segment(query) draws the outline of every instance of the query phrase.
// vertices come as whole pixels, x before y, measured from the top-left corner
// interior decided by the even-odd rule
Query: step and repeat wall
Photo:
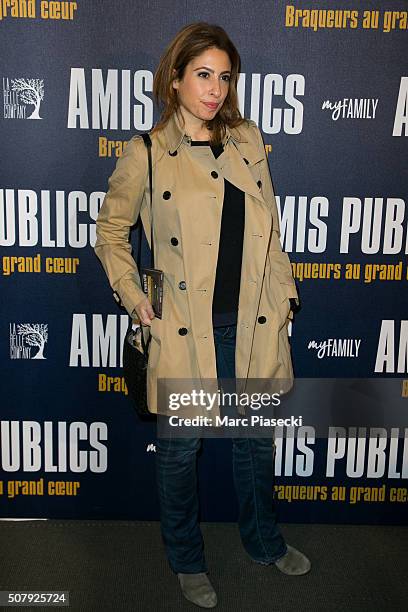
[[[0,2],[0,194],[2,394],[0,420],[0,517],[158,519],[154,471],[156,423],[140,421],[132,407],[122,375],[121,348],[129,317],[116,303],[94,249],[96,219],[107,189],[107,181],[128,140],[136,133],[150,130],[159,117],[152,100],[153,74],[163,50],[181,27],[200,20],[224,26],[242,56],[239,96],[241,113],[259,124],[265,142],[280,213],[282,246],[290,256],[302,306],[288,330],[297,381],[332,381],[332,393],[315,394],[315,409],[326,417],[327,432],[307,420],[278,432],[274,487],[282,522],[405,523],[408,515],[408,321],[407,142],[408,130],[407,5],[406,1],[302,2],[226,0],[222,2],[108,1],[71,1],[11,0]],[[198,463],[203,520],[235,520],[237,509],[232,483],[231,440],[205,439]],[[362,402],[367,415],[374,409],[377,418],[341,418],[341,405],[348,406],[347,392],[335,381],[363,382]],[[352,399],[358,408],[358,387]]]

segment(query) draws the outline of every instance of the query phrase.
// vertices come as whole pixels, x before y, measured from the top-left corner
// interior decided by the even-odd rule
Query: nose
[[[219,80],[217,77],[214,77],[214,78],[212,81],[210,92],[213,96],[218,98],[221,94],[221,90]]]

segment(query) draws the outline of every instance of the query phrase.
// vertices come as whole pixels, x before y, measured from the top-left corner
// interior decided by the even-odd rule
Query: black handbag
[[[143,420],[153,420],[157,417],[149,412],[147,400],[147,372],[149,348],[151,339],[150,328],[148,328],[148,338],[146,339],[141,325],[134,330],[132,326],[133,322],[131,316],[129,324],[125,337],[123,347],[123,372],[128,392],[137,413]],[[145,133],[141,135],[147,149],[149,171],[150,211],[152,220],[152,175],[151,140],[149,134]],[[139,218],[139,236],[137,264],[140,274],[141,268],[142,223]],[[150,252],[151,268],[154,268],[154,255],[152,221],[151,220],[151,248]]]

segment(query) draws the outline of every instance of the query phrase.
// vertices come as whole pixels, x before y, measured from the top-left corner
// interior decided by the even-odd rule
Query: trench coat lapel
[[[266,206],[266,203],[259,188],[251,174],[244,158],[252,165],[263,159],[263,153],[250,143],[239,128],[230,128],[226,125],[226,134],[223,141],[224,149],[223,153],[215,160],[224,178],[244,192],[254,197]],[[167,145],[169,152],[174,153],[186,137],[184,130],[176,113],[173,113],[165,128]]]
[[[217,163],[224,178],[234,185],[242,191],[252,196],[266,206],[266,203],[258,186],[250,172],[248,166],[244,160],[244,156],[240,151],[240,146],[233,139],[229,147],[216,159]],[[255,163],[261,159],[259,152],[253,145],[245,144],[245,154],[251,157],[251,163]]]

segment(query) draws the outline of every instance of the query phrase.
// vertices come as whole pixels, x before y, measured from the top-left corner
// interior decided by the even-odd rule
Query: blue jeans
[[[161,531],[171,569],[176,573],[196,573],[208,571],[205,560],[203,540],[198,521],[199,504],[198,500],[197,483],[196,455],[201,443],[201,438],[158,438],[156,446],[156,472],[160,504],[161,524]],[[233,471],[234,483],[238,499],[239,507],[238,525],[243,546],[253,560],[262,564],[271,564],[284,555],[288,549],[277,525],[273,493],[274,474],[273,463],[273,438],[232,438]],[[218,378],[235,378],[235,358],[236,326],[214,328],[214,336]]]

